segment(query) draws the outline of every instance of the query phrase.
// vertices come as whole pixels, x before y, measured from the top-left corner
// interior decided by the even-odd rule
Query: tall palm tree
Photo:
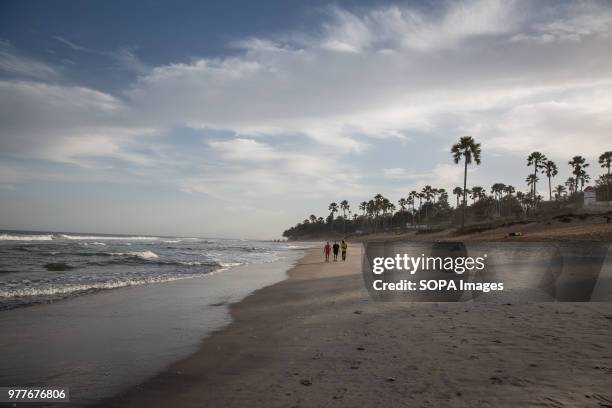
[[[511,185],[507,185],[507,187],[506,185],[503,192],[507,194],[507,196],[513,196],[511,195],[515,192],[515,188]]]
[[[451,153],[455,164],[458,164],[463,158],[464,162],[464,174],[463,197],[462,222],[462,229],[465,225],[465,212],[466,200],[467,178],[467,171],[468,165],[474,161],[479,166],[481,162],[481,147],[480,143],[476,143],[474,139],[470,136],[464,136],[460,138],[459,142],[452,146]]]
[[[558,173],[558,170],[556,165],[553,161],[549,160],[548,160],[543,164],[543,168],[546,175],[548,179],[549,189],[549,201],[552,201],[552,195],[551,178],[555,177]]]
[[[415,222],[415,217],[414,217],[416,212],[415,208],[416,202],[417,197],[418,199],[418,193],[414,190],[412,190],[409,194],[408,196],[410,201],[411,201],[412,205],[413,221],[413,225]]]
[[[474,203],[477,199],[479,200],[483,198],[486,195],[485,192],[484,188],[479,186],[474,186],[471,190],[471,197]]]
[[[605,152],[599,156],[599,163],[602,168],[606,168],[607,170],[607,179],[606,177],[607,183],[607,201],[612,201],[612,197],[610,193],[610,174],[612,163],[612,151],[608,151],[606,152]]]
[[[408,200],[404,198],[400,198],[398,201],[398,203],[400,207],[400,211],[403,213],[405,211],[407,204]]]
[[[313,214],[312,213],[309,217],[310,222],[314,224],[317,222],[317,217]]]
[[[462,188],[457,186],[453,190],[453,195],[457,196],[456,197],[457,202],[456,203],[456,207],[458,210],[459,206],[459,200],[460,198],[463,194],[463,190]]]
[[[369,204],[365,201],[362,201],[359,206],[359,209],[363,211],[363,215],[365,216],[366,214],[367,204]]]
[[[575,177],[575,183],[574,192],[578,192],[578,184],[581,179],[582,174],[584,168],[590,166],[583,157],[578,155],[573,157],[568,163],[573,169],[572,173]]]
[[[422,201],[425,197],[425,194],[422,192],[421,192],[417,194],[417,196],[419,200],[419,213],[418,211],[419,217],[419,226],[421,223],[420,221],[421,217],[421,213],[423,205],[422,206]]]
[[[542,168],[544,163],[547,159],[545,155],[537,151],[530,154],[527,159],[527,166],[534,166],[533,180],[536,181],[531,185],[532,189],[532,194],[534,198],[537,194],[536,189],[536,185],[538,180],[537,176],[538,170]]]
[[[333,227],[334,215],[337,211],[338,213],[338,207],[337,203],[333,202],[329,205],[328,209],[331,213],[331,229],[333,232]]]
[[[350,206],[347,200],[342,200],[340,204],[340,209],[342,210],[343,214],[343,233],[346,233],[346,214],[348,210],[349,212]]]
[[[426,221],[428,224],[428,209],[430,201],[435,195],[434,194],[434,190],[430,185],[426,185],[422,190],[422,194],[424,194],[425,202],[426,200],[425,211],[425,215]]]
[[[494,183],[491,188],[491,192],[494,196],[494,198],[496,202],[496,207],[498,215],[501,215],[501,201],[506,185],[502,183]]]
[[[530,174],[525,180],[530,188],[531,188],[531,196],[533,200],[534,205],[536,201],[535,190],[536,192],[535,187],[534,187],[538,180],[539,180],[536,174]]]

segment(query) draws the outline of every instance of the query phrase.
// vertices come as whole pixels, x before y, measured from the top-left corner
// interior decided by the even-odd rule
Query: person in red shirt
[[[329,259],[331,250],[331,246],[328,241],[324,247],[325,261],[328,262],[329,262]]]

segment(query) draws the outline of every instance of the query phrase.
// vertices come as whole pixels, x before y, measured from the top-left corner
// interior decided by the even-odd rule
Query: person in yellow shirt
[[[341,247],[342,261],[345,261],[346,259],[347,249],[348,247],[347,243],[343,240],[341,244]]]

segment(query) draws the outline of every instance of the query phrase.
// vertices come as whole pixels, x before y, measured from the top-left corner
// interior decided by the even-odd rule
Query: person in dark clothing
[[[338,241],[335,241],[333,247],[334,261],[337,261],[338,259],[339,250],[340,246],[337,242]]]

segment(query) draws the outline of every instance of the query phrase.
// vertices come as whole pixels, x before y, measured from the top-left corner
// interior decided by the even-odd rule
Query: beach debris
[[[396,378],[394,377],[386,377],[386,381],[388,382],[392,382],[396,381]]]
[[[301,379],[300,382],[303,386],[310,386],[312,385],[312,381],[309,379]]]
[[[363,314],[363,311],[359,310],[357,310],[353,312],[355,313],[353,314]]]
[[[517,232],[512,232],[507,235],[509,236],[513,236],[511,237],[518,236],[523,236],[523,233],[519,231],[515,231]]]
[[[363,347],[357,347],[356,350],[361,351],[365,350],[365,348]]]

